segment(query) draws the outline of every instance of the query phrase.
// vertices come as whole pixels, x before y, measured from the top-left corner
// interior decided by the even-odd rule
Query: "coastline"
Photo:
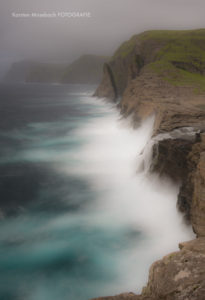
[[[106,299],[114,299],[118,300],[125,299],[155,300],[159,299],[166,300],[203,300],[205,292],[205,204],[204,200],[205,192],[205,113],[204,106],[205,92],[198,82],[194,79],[187,84],[183,80],[183,72],[178,67],[156,71],[155,66],[161,63],[162,69],[167,65],[167,61],[156,60],[156,53],[163,52],[164,46],[170,33],[164,32],[163,40],[154,40],[153,36],[159,36],[159,32],[149,32],[142,34],[143,38],[139,37],[134,37],[126,43],[130,50],[130,44],[134,45],[130,51],[122,55],[122,48],[125,52],[125,45],[118,49],[114,55],[109,65],[104,67],[104,76],[101,84],[96,91],[95,96],[105,97],[111,101],[116,101],[116,88],[122,97],[118,105],[124,117],[132,116],[135,127],[152,114],[156,116],[153,135],[155,139],[164,133],[164,139],[159,139],[153,148],[152,163],[152,170],[162,176],[168,176],[173,180],[181,183],[180,191],[178,197],[178,209],[184,214],[186,221],[190,223],[196,235],[196,239],[179,244],[179,251],[169,254],[151,265],[147,286],[143,288],[142,295],[126,294],[111,297],[97,298],[101,300]],[[192,76],[193,69],[189,68],[191,63],[187,63],[188,67],[185,76]],[[186,131],[193,131],[192,138],[188,137]],[[179,33],[183,38],[185,33]],[[173,78],[179,80],[173,83]],[[115,77],[115,84],[112,83]],[[174,130],[177,134],[173,135]],[[153,60],[155,64],[153,69]],[[192,37],[191,31],[190,42]]]

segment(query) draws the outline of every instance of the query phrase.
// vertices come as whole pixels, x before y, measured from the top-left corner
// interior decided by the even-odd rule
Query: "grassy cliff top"
[[[134,36],[138,36],[138,37],[143,40],[150,39],[156,39],[160,40],[173,39],[183,38],[198,37],[203,37],[205,34],[205,29],[196,29],[192,30],[152,30],[143,32]]]
[[[170,83],[177,86],[193,86],[196,92],[205,91],[205,29],[198,29],[196,30],[159,30],[147,31],[137,35],[135,35],[129,40],[123,43],[117,50],[111,60],[112,61],[118,59],[125,59],[129,56],[133,56],[137,53],[141,55],[147,65],[149,65],[151,70]]]
[[[135,50],[133,49],[135,49],[138,36],[136,35],[135,35],[132,37],[127,41],[126,41],[119,47],[111,58],[111,61],[114,60],[119,57],[121,58],[125,58]]]

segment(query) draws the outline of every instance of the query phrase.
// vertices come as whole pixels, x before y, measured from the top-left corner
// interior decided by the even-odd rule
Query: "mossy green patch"
[[[156,30],[146,31],[138,35],[138,38],[141,40],[148,40],[152,39],[164,41],[169,40],[185,38],[190,39],[191,37],[193,38],[200,37],[204,38],[205,34],[205,29],[198,29],[194,30]]]
[[[117,50],[114,54],[114,56],[110,59],[113,60],[117,58],[117,57],[124,58],[131,54],[134,51],[136,44],[137,35],[135,35],[129,40],[124,42]]]
[[[159,74],[161,78],[173,85],[176,86],[188,86],[193,88],[193,92],[196,94],[200,94],[201,92],[205,92],[205,76],[196,73],[188,72],[190,71],[180,69],[176,67],[171,63],[167,61],[163,60],[159,60],[149,65],[153,71]]]
[[[205,29],[199,29],[197,30],[157,30],[149,31],[133,36],[127,41],[120,46],[111,58],[108,63],[112,72],[116,87],[120,96],[122,94],[127,85],[128,79],[133,79],[138,76],[143,68],[148,68],[158,74],[164,80],[175,86],[189,86],[193,88],[194,93],[199,94],[205,91]]]
[[[162,78],[172,84],[178,86],[192,86],[195,93],[205,92],[205,29],[198,29],[200,30],[176,31],[152,31],[146,32],[138,36],[143,41],[151,39],[151,40],[156,39],[162,45],[155,55],[154,62],[151,63],[150,66],[154,71],[161,75]]]

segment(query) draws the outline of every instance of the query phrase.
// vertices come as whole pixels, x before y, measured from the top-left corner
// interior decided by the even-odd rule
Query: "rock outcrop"
[[[181,250],[177,252],[171,253],[164,257],[163,259],[156,262],[150,268],[148,284],[143,290],[141,295],[137,295],[130,293],[109,297],[97,298],[100,300],[174,300],[204,300],[205,290],[205,238],[198,238],[192,241],[179,244]]]
[[[103,299],[122,299],[183,300],[205,300],[205,294],[205,62],[205,29],[189,31],[149,31],[133,37],[130,41],[124,43],[116,52],[108,64],[109,72],[104,69],[104,77],[96,92],[97,96],[115,100],[120,96],[121,98],[118,106],[123,116],[132,116],[136,127],[143,120],[154,113],[155,117],[153,136],[154,145],[151,171],[156,172],[162,176],[169,176],[175,181],[180,182],[181,186],[178,198],[178,208],[184,213],[186,220],[192,224],[193,230],[196,234],[196,239],[179,245],[180,251],[168,255],[161,260],[154,263],[150,269],[148,282],[141,295],[121,295]]]
[[[148,285],[143,289],[142,296],[149,297],[153,299],[174,300],[172,299],[181,300],[189,299],[192,300],[203,300],[205,293],[205,238],[199,238],[192,241],[185,243],[180,244],[181,251],[175,252],[168,255],[153,264],[150,269],[149,276]]]

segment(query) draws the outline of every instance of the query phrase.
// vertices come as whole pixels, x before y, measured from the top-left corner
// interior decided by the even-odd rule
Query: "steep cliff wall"
[[[3,81],[12,82],[30,82],[51,83],[56,82],[60,83],[79,84],[97,84],[101,81],[102,75],[102,70],[103,64],[110,58],[105,56],[89,55],[84,55],[79,58],[70,64],[62,63],[47,63],[27,61],[22,61],[13,63],[11,67],[5,76]]]
[[[35,82],[48,83],[59,82],[61,77],[65,70],[65,64],[45,63],[30,61],[18,61],[20,62],[13,63],[11,67],[7,73],[4,77],[4,81],[9,82]]]
[[[205,56],[205,32],[204,28],[199,30],[179,31],[148,31],[138,35],[133,36],[131,39],[123,43],[117,50],[107,64],[110,70],[110,73],[105,72],[101,83],[95,94],[96,96],[101,97],[113,98],[113,94],[104,93],[108,88],[108,84],[111,92],[113,88],[112,81],[108,80],[104,80],[111,74],[114,79],[115,85],[117,89],[117,96],[122,96],[126,88],[132,80],[141,75],[141,71],[147,66],[146,70],[151,74],[157,74],[159,77],[175,86],[189,86],[195,88],[195,92],[199,92],[200,90],[204,90]]]
[[[155,120],[153,136],[155,143],[153,149],[153,161],[151,169],[162,176],[168,176],[182,184],[178,197],[178,207],[185,215],[187,221],[191,223],[197,238],[192,241],[180,244],[180,251],[170,254],[152,265],[147,285],[141,295],[125,294],[109,298],[100,299],[117,299],[188,300],[204,300],[205,294],[205,189],[205,51],[205,29],[189,31],[149,31],[134,37],[118,49],[109,63],[110,73],[104,71],[103,81],[96,92],[97,96],[114,100],[121,95],[119,107],[123,116],[132,115],[136,126],[151,114],[155,114]],[[131,50],[123,52],[123,48]],[[114,80],[110,80],[111,73]],[[116,91],[112,92],[115,86]]]
[[[85,84],[97,84],[101,81],[102,75],[102,68],[104,63],[108,60],[109,60],[109,57],[104,56],[90,55],[83,55],[78,59],[65,68],[64,72],[60,80],[60,82],[65,83],[76,84],[74,83]]]

